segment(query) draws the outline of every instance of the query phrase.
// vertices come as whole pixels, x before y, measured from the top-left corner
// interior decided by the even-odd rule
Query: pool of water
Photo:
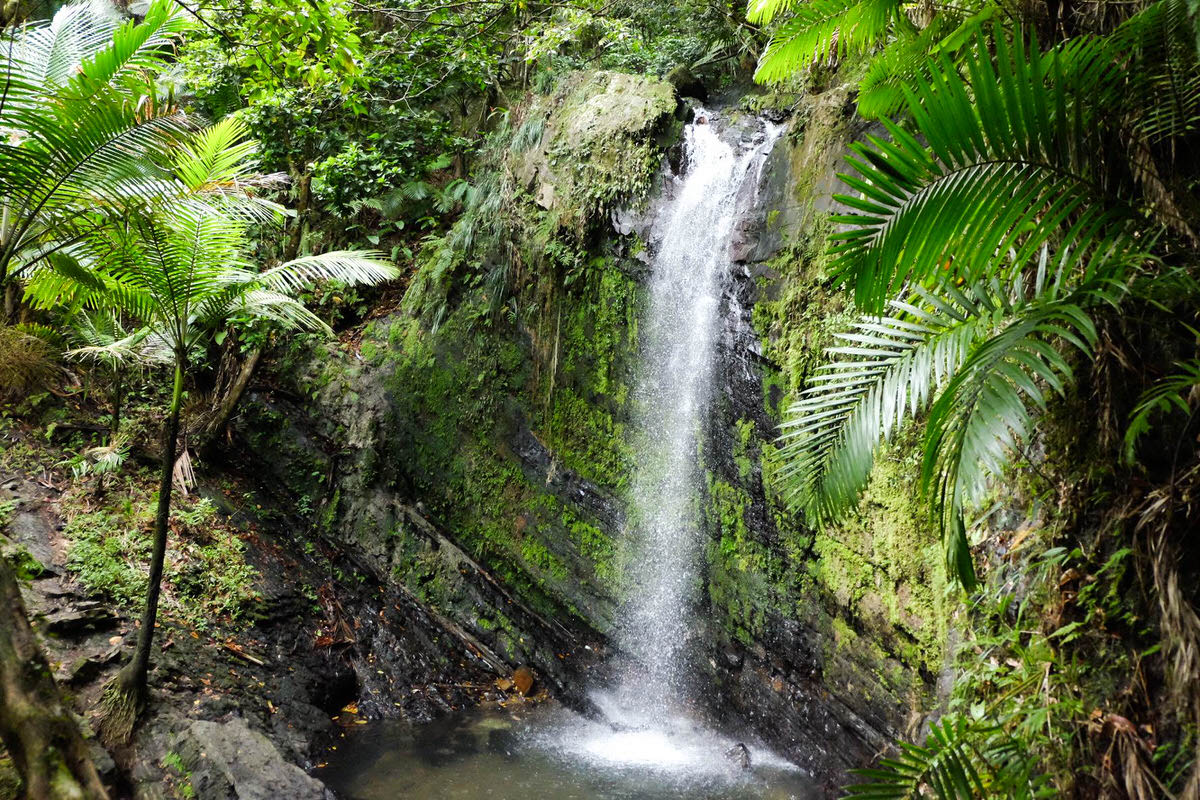
[[[812,800],[817,794],[801,770],[758,745],[746,742],[750,766],[744,768],[738,751],[726,754],[739,743],[683,719],[659,720],[652,724],[614,726],[586,720],[557,705],[512,710],[474,710],[423,725],[391,721],[352,726],[316,775],[345,800],[398,800],[405,797],[426,800],[687,800]]]

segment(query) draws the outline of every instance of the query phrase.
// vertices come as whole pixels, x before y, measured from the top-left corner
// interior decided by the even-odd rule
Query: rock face
[[[308,507],[315,535],[353,549],[363,570],[433,620],[496,676],[530,664],[552,692],[571,700],[617,621],[622,588],[623,497],[632,465],[626,436],[646,254],[643,244],[655,210],[609,208],[605,196],[663,162],[663,150],[679,123],[670,86],[626,75],[573,75],[550,94],[529,100],[505,164],[527,201],[532,226],[544,211],[583,226],[587,235],[542,243],[563,250],[585,277],[570,291],[546,288],[533,311],[483,324],[487,299],[478,293],[462,296],[436,332],[401,314],[368,325],[358,353],[331,347],[277,364],[277,392],[256,394],[240,425],[251,459],[246,468],[276,489],[279,504]],[[782,505],[771,478],[780,465],[774,444],[785,400],[815,367],[844,309],[825,287],[822,259],[838,165],[848,143],[868,129],[848,115],[848,90],[837,87],[804,100],[769,160],[763,184],[743,196],[730,253],[735,265],[722,301],[719,384],[704,447],[705,596],[695,672],[707,683],[712,713],[732,728],[747,726],[834,788],[848,768],[866,764],[889,738],[919,724],[941,668],[947,621],[940,594],[945,580],[926,553],[935,544],[900,459],[882,459],[858,518],[835,530],[813,533]],[[730,113],[713,119],[729,137],[753,136],[759,128]],[[362,687],[372,686],[371,669],[358,669]]]
[[[173,748],[189,775],[188,780],[197,797],[215,800],[334,800],[321,782],[309,776],[300,768],[284,761],[274,746],[263,734],[253,731],[239,718],[227,722],[191,721],[175,738]]]

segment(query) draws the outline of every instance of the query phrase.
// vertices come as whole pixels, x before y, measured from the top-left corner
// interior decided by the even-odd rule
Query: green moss
[[[165,576],[164,610],[201,628],[217,617],[237,618],[251,610],[258,597],[253,584],[258,573],[245,561],[245,544],[209,500],[194,496],[174,499],[171,516],[172,535],[168,541]],[[63,533],[68,543],[67,566],[90,593],[108,598],[122,606],[137,608],[143,602],[147,585],[146,566],[149,562],[156,497],[148,488],[153,484],[153,473],[149,470],[128,481],[121,492],[109,492],[107,502],[98,506],[81,497],[69,494],[64,504],[67,520]]]

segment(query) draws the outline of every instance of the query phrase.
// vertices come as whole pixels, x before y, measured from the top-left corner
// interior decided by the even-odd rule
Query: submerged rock
[[[750,753],[747,747],[742,743],[738,743],[731,748],[725,753],[725,757],[733,764],[743,770],[751,768],[752,763]]]

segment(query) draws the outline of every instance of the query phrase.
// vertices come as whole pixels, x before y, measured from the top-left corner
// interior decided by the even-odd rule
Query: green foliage
[[[934,392],[941,390],[929,411],[922,476],[924,489],[933,499],[934,517],[946,526],[947,568],[970,588],[975,581],[960,516],[962,505],[980,500],[987,476],[1000,474],[1014,441],[1028,432],[1030,422],[1025,403],[1045,408],[1044,385],[1061,392],[1071,366],[1045,342],[1060,339],[1089,354],[1097,338],[1091,321],[1079,304],[1089,293],[1060,297],[1043,271],[1027,296],[1025,286],[974,286],[950,292],[947,300],[921,290],[912,303],[892,301],[897,317],[865,317],[851,332],[838,335],[843,343],[826,351],[839,359],[821,368],[791,409],[784,427],[782,455],[788,462],[778,476],[789,485],[790,498],[817,525],[837,521],[855,505],[870,472],[876,450],[907,419],[926,409]]]
[[[142,326],[125,339],[98,347],[78,348],[76,354],[123,358],[146,339],[159,340],[177,364],[185,364],[191,351],[230,323],[262,319],[290,328],[329,331],[326,325],[291,296],[313,281],[335,279],[346,284],[379,282],[395,276],[395,269],[370,253],[334,252],[319,256],[305,256],[260,272],[247,256],[250,218],[275,209],[244,192],[247,159],[253,155],[253,144],[244,140],[245,127],[233,117],[195,134],[177,152],[177,172],[192,194],[187,199],[160,203],[151,213],[120,228],[106,228],[80,243],[91,263],[104,265],[103,270],[81,274],[56,268],[39,271],[27,288],[27,295],[37,307],[50,308],[79,299],[97,308],[115,308]]]
[[[1142,395],[1131,413],[1124,441],[1124,457],[1127,462],[1134,462],[1137,440],[1151,429],[1153,418],[1175,410],[1188,415],[1192,415],[1196,388],[1200,383],[1200,359],[1176,363],[1179,371],[1161,379]]]
[[[181,536],[168,549],[166,575],[168,612],[196,627],[206,627],[219,619],[236,619],[250,609],[258,597],[253,585],[257,572],[245,561],[245,546],[206,498],[191,498],[176,504],[171,523]],[[146,591],[151,539],[147,532],[153,527],[155,498],[145,486],[153,479],[147,471],[132,475],[110,502],[88,511],[73,494],[68,499],[70,512],[63,532],[68,544],[67,566],[90,594],[106,598],[125,608],[137,608]]]
[[[923,746],[900,742],[900,753],[894,758],[882,759],[878,768],[854,771],[871,782],[846,787],[846,798],[918,798],[932,796],[942,800],[973,800],[977,798],[1004,796],[1016,800],[1050,795],[1037,792],[1030,775],[1032,764],[1018,741],[1006,736],[999,727],[950,715],[933,724]]]
[[[778,83],[793,76],[798,69],[821,60],[869,50],[894,24],[909,24],[897,0],[808,0],[799,4],[777,0],[751,0],[747,15],[751,22],[767,23],[786,11],[791,12],[787,20],[773,31],[771,42],[761,57],[755,76],[756,80],[765,83]]]
[[[833,218],[844,227],[831,238],[835,281],[852,289],[857,307],[868,314],[829,352],[839,360],[822,370],[790,411],[783,454],[792,462],[780,473],[794,501],[816,525],[838,519],[854,505],[869,472],[875,450],[900,424],[928,408],[921,484],[943,533],[948,569],[969,588],[975,584],[962,509],[980,501],[990,479],[1000,475],[1018,441],[1032,432],[1031,408],[1044,411],[1050,391],[1062,395],[1074,374],[1063,349],[1091,355],[1098,341],[1091,315],[1100,304],[1116,304],[1163,227],[1145,223],[1139,209],[1156,195],[1108,155],[1124,145],[1099,109],[1125,98],[1129,83],[1120,64],[1133,31],[1154,27],[1154,10],[1128,23],[1110,39],[1082,38],[1042,52],[1035,41],[977,36],[960,67],[944,57],[904,88],[912,129],[884,120],[891,141],[869,136],[848,160],[858,174],[841,177],[860,194],[836,198],[854,212]],[[1171,137],[1187,136],[1187,127],[1172,129]],[[899,314],[876,316],[888,306]]]
[[[155,0],[141,23],[121,23],[96,4],[78,3],[62,7],[51,21],[4,33],[5,69],[0,125],[10,132],[0,149],[0,196],[6,209],[5,223],[0,229],[0,287],[48,261],[70,264],[74,247],[98,228],[123,218],[133,205],[174,191],[158,157],[182,129],[183,117],[168,104],[138,102],[146,93],[145,74],[164,65],[168,47],[189,25],[172,1]]]
[[[1102,157],[1112,146],[1111,129],[1101,124],[1099,99],[1121,82],[1121,74],[1104,42],[1087,38],[1042,55],[1035,40],[1026,45],[1019,38],[1011,47],[999,38],[994,61],[987,38],[979,38],[966,61],[969,82],[947,58],[932,68],[932,78],[917,78],[906,91],[908,109],[914,118],[914,132],[884,120],[891,142],[868,136],[871,145],[854,144],[855,156],[847,160],[858,174],[842,177],[862,195],[837,197],[856,212],[834,218],[848,227],[835,235],[833,274],[853,289],[858,307],[876,312],[907,283],[945,283],[947,279],[973,281],[1027,269],[1043,248],[1053,246],[1055,270],[1073,280],[1077,269],[1086,280],[1098,266],[1120,260],[1136,263],[1141,253],[1133,238],[1132,209],[1121,193],[1100,190],[1110,165]]]

